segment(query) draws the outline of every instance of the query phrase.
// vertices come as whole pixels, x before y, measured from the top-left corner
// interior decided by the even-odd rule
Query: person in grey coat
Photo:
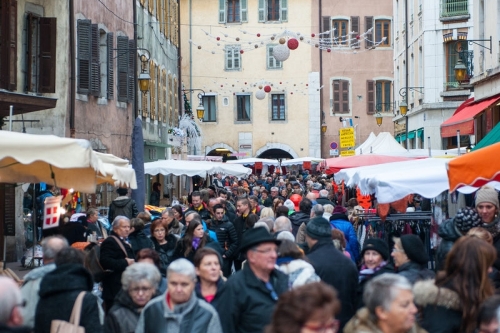
[[[222,333],[221,324],[217,312],[211,305],[197,297],[194,291],[197,278],[194,265],[186,259],[182,258],[172,262],[167,269],[167,278],[168,282],[167,291],[162,295],[155,298],[149,302],[141,313],[135,333],[150,333],[163,332],[186,333]]]

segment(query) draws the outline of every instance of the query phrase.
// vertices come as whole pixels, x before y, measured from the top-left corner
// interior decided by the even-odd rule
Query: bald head
[[[311,192],[310,192],[306,195],[306,199],[307,198],[312,201],[315,201],[316,199],[316,194]]]
[[[277,233],[281,231],[292,231],[292,225],[290,219],[284,216],[281,216],[277,218],[274,223],[274,232]]]
[[[0,323],[9,327],[13,327],[22,326],[23,322],[21,311],[20,307],[22,303],[22,298],[21,293],[18,286],[13,279],[4,276],[0,276],[0,299],[2,300],[0,303]]]
[[[42,247],[43,257],[44,264],[48,264],[54,262],[56,255],[63,249],[69,247],[68,241],[62,236],[57,235],[55,236],[46,237],[41,243]]]

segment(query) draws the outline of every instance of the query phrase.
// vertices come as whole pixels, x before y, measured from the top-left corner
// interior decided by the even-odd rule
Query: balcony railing
[[[394,107],[393,103],[389,102],[390,103],[377,103],[376,106],[376,112],[393,112],[394,108]]]
[[[460,16],[469,15],[468,6],[468,0],[441,0],[441,5],[440,16],[445,18],[448,17]]]

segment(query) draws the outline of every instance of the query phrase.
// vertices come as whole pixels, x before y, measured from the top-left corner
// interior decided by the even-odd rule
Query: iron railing
[[[440,16],[443,17],[451,17],[456,16],[469,15],[468,6],[468,0],[441,0],[440,7]]]

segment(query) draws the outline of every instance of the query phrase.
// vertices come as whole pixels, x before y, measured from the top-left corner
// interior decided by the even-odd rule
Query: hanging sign
[[[340,152],[340,156],[354,156],[355,154],[355,150],[345,150]]]
[[[47,229],[57,227],[59,226],[60,211],[60,207],[62,199],[62,196],[52,196],[46,198],[44,202],[44,210],[43,225],[43,229]]]

